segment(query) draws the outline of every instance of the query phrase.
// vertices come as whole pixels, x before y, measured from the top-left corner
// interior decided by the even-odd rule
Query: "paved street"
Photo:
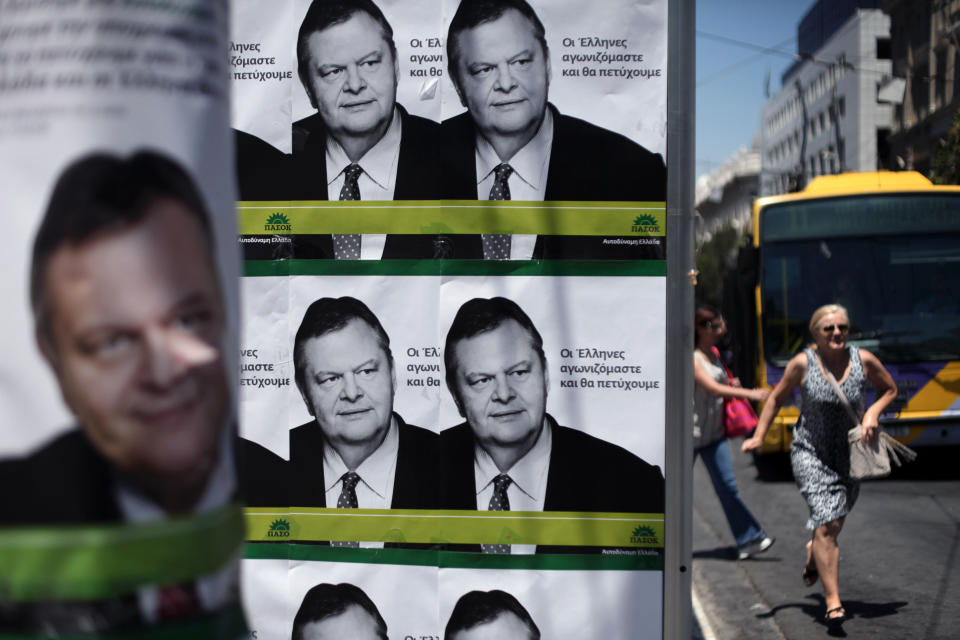
[[[956,447],[952,451],[928,454],[924,450],[908,474],[902,470],[886,480],[864,483],[858,501],[839,538],[841,553],[841,595],[850,619],[844,625],[840,637],[865,638],[960,639],[960,457]],[[808,511],[789,474],[789,465],[779,465],[779,472],[759,479],[751,457],[740,453],[738,440],[734,449],[734,465],[743,498],[768,532],[778,537],[775,546],[762,556],[746,561],[736,561],[730,531],[701,461],[694,467],[694,592],[706,617],[702,635],[707,639],[765,638],[796,640],[825,637],[829,632],[822,621],[824,606],[820,583],[806,588],[800,577],[808,533],[804,526]]]

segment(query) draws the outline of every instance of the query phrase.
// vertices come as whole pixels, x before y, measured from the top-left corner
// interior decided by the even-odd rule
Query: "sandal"
[[[847,618],[843,605],[827,610],[824,620],[831,627],[842,625]],[[829,614],[839,612],[839,615],[833,616]]]
[[[806,586],[812,586],[817,582],[818,578],[818,571],[815,567],[812,568],[805,566],[802,571],[801,577],[803,581]]]

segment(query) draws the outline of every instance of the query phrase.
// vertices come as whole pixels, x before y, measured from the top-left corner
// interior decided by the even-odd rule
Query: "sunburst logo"
[[[267,533],[267,537],[290,537],[290,522],[284,519],[279,519],[272,522]]]
[[[633,544],[649,544],[658,545],[660,541],[654,529],[651,527],[644,525],[638,525],[633,531],[630,539]]]
[[[661,232],[660,224],[655,215],[649,214],[641,214],[634,219],[631,229],[634,232],[657,233]]]
[[[292,232],[292,226],[287,216],[280,212],[276,212],[271,214],[266,221],[264,229],[271,232]]]

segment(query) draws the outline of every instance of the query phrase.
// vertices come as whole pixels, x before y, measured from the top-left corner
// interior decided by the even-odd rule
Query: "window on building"
[[[845,96],[839,96],[838,101],[838,105],[839,117],[841,118],[845,117]]]
[[[876,158],[876,168],[881,169],[889,164],[891,152],[889,140],[891,130],[883,128],[884,129],[877,129],[876,138],[877,157]]]
[[[952,93],[951,100],[955,100],[960,99],[960,49],[957,49],[955,53],[954,60],[952,80]]]
[[[880,60],[890,60],[892,57],[891,38],[887,37],[878,37],[876,40],[876,57]]]
[[[916,66],[909,79],[911,98],[916,121],[921,121],[928,115],[929,107],[929,66],[925,64]]]
[[[945,48],[941,47],[935,51],[935,85],[933,110],[935,110],[945,105],[946,101],[945,98],[947,70],[947,52]]]
[[[819,115],[819,129],[821,132],[825,131],[826,127],[826,119],[825,114],[822,110]]]
[[[837,151],[839,167],[840,170],[843,170],[848,167],[848,163],[845,162],[845,140],[842,136],[838,141],[838,147]]]

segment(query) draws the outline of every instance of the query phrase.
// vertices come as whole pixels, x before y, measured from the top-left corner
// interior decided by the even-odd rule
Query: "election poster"
[[[235,461],[239,299],[234,177],[231,163],[227,11],[224,3],[67,0],[48,2],[1,1],[0,10],[0,205],[5,227],[0,294],[6,303],[0,362],[0,635],[7,637],[157,637],[174,629],[182,637],[235,638],[247,636],[239,593],[239,557],[244,540]]]
[[[238,190],[238,243],[243,259],[239,377],[239,412],[248,544],[244,561],[244,599],[257,638],[287,638],[325,629],[403,638],[465,637],[478,626],[500,638],[525,631],[560,638],[661,638],[665,495],[666,163],[667,2],[604,0],[586,6],[572,0],[342,0],[287,0],[271,3],[237,0],[231,5],[230,68]]]

